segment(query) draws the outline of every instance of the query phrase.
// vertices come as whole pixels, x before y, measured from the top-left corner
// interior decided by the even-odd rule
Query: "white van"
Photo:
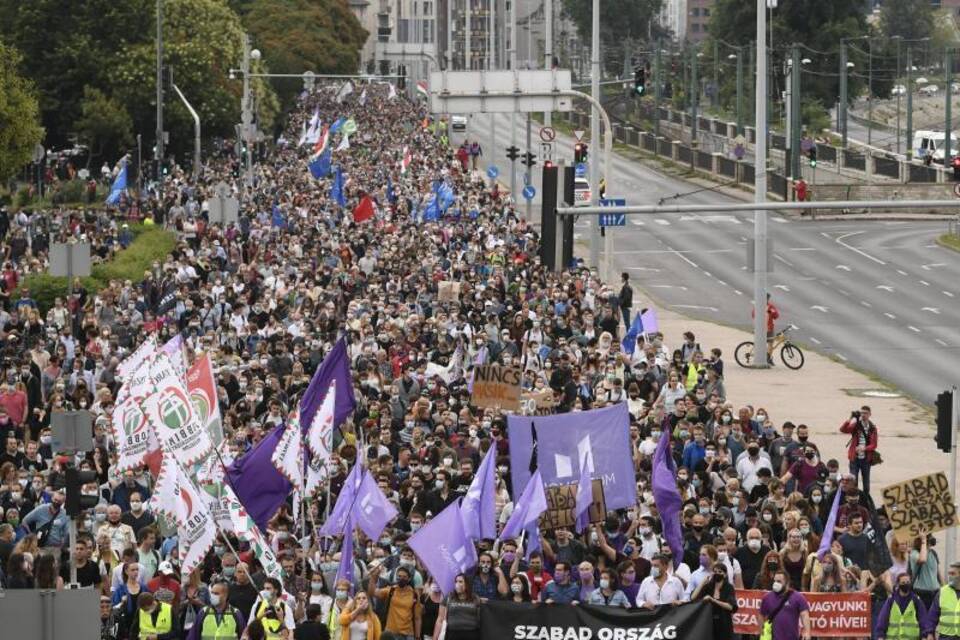
[[[588,206],[590,205],[592,193],[590,185],[587,179],[582,177],[575,177],[574,186],[574,207]]]
[[[944,163],[943,148],[945,140],[945,135],[943,132],[930,130],[919,130],[914,133],[914,137],[912,147],[915,158],[925,158],[928,154],[932,154],[932,160],[937,163]],[[951,133],[951,152],[955,154],[960,151],[960,141],[956,134]]]

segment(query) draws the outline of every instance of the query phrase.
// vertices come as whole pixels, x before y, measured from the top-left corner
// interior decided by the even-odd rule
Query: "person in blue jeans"
[[[871,419],[871,410],[869,406],[863,405],[859,411],[853,411],[850,418],[840,425],[840,431],[851,436],[848,446],[848,452],[849,470],[856,480],[859,472],[862,490],[869,495],[870,490],[870,468],[874,461],[878,440],[878,431]]]

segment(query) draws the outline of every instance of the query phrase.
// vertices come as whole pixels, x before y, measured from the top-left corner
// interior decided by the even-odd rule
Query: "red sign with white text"
[[[847,593],[802,593],[810,606],[811,636],[819,637],[869,638],[871,634],[871,604],[869,594],[859,592]],[[760,635],[760,604],[764,596],[770,592],[759,590],[736,590],[738,609],[733,617],[735,633],[756,635]]]

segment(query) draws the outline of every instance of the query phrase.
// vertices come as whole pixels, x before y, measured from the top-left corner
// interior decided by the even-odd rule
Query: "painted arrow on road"
[[[922,269],[929,271],[931,270],[935,267],[946,266],[946,264],[944,263],[933,263],[929,264],[926,264],[922,265]]]
[[[828,307],[823,306],[819,305],[815,305],[810,307],[810,309],[820,311],[824,313],[828,313],[829,310]]]
[[[889,285],[877,285],[877,289],[885,290],[886,291],[891,292],[895,291],[893,287]]]
[[[777,284],[776,286],[775,284],[775,288],[780,289],[786,292],[790,291],[789,287],[786,285],[781,284]]]
[[[927,311],[937,315],[941,314],[939,308],[929,307],[924,307],[920,310],[925,311]]]
[[[851,269],[850,267],[846,265],[840,264],[835,267],[836,269],[846,271],[850,273]]]
[[[689,289],[685,286],[673,285],[647,285],[651,288],[659,288],[670,289],[677,288],[683,291],[687,291]]]

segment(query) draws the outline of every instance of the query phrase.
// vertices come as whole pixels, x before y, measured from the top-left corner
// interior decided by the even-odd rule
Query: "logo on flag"
[[[181,390],[174,387],[169,387],[161,392],[161,397],[159,401],[159,409],[162,421],[165,426],[172,430],[178,430],[182,428],[190,422],[193,415],[189,399],[185,396]]]
[[[148,425],[147,418],[138,403],[140,399],[134,398],[131,402],[125,403],[121,410],[122,414],[121,419],[125,435],[129,439],[138,440],[137,436],[145,430]]]

